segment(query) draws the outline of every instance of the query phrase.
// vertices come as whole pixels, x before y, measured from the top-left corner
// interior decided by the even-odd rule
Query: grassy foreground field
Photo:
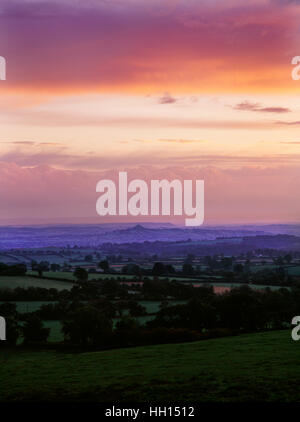
[[[300,371],[299,344],[291,340],[290,331],[278,331],[207,340],[200,342],[152,346],[76,354],[62,353],[51,351],[25,351],[11,352],[2,350],[0,358],[0,401],[24,401],[28,400],[65,401],[138,401],[165,400],[172,401],[176,400],[187,401],[192,400],[201,402],[214,401],[300,401]]]

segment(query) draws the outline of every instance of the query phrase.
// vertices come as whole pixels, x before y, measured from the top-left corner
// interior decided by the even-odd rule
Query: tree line
[[[152,320],[141,326],[136,317],[145,314],[145,310],[135,299],[113,302],[106,298],[100,298],[84,302],[78,300],[67,301],[45,306],[33,313],[22,315],[17,312],[15,304],[7,303],[0,305],[0,314],[6,318],[7,324],[8,343],[14,345],[21,336],[24,345],[45,343],[49,335],[49,329],[43,326],[43,319],[58,319],[61,323],[64,340],[60,346],[70,346],[82,348],[105,348],[174,342],[191,341],[220,336],[289,328],[293,317],[300,314],[300,288],[289,289],[283,288],[273,291],[268,288],[262,291],[252,289],[247,286],[242,286],[220,295],[216,295],[211,287],[201,287],[197,289],[197,293],[185,303],[173,305],[165,299],[161,304],[161,308]],[[130,311],[125,313],[125,308]]]

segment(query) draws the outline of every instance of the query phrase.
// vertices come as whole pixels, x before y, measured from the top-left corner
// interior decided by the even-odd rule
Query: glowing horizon
[[[58,3],[41,0],[3,0],[0,12],[0,54],[7,59],[7,81],[0,81],[0,195],[2,202],[0,209],[0,223],[12,218],[21,223],[31,218],[64,221],[74,218],[95,219],[95,187],[100,176],[113,175],[119,170],[128,170],[132,177],[148,178],[153,174],[158,178],[188,177],[192,179],[203,177],[207,180],[207,198],[206,223],[215,222],[225,223],[271,221],[299,221],[300,201],[295,193],[300,174],[300,108],[299,104],[300,83],[291,79],[291,58],[299,54],[299,29],[300,5],[282,0],[250,0],[246,5],[237,0],[223,1],[121,1],[101,2],[64,0]]]

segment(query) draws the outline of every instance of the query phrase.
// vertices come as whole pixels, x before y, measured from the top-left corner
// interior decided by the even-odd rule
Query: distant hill
[[[231,255],[237,255],[256,250],[279,250],[285,253],[292,251],[300,251],[300,237],[289,235],[251,235],[253,236],[235,237],[219,237],[214,239],[171,241],[163,241],[141,242],[137,240],[136,242],[124,243],[120,242],[111,244],[111,243],[103,245],[106,253],[111,254],[127,254],[138,257],[141,254],[157,254],[162,257],[171,257],[190,254],[201,256],[218,254]]]
[[[19,248],[35,248],[57,246],[96,246],[107,243],[116,243],[121,244],[137,242],[154,242],[158,241],[162,242],[199,241],[213,241],[219,239],[247,238],[259,236],[290,235],[300,235],[300,225],[231,226],[213,226],[215,227],[204,226],[193,228],[175,226],[171,224],[150,223],[136,224],[122,224],[82,225],[21,226],[16,226],[0,227],[0,250]]]

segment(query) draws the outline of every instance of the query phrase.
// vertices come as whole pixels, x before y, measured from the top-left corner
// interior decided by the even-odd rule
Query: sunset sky
[[[115,178],[118,171],[126,170],[131,178],[150,179],[205,179],[205,224],[273,222],[300,222],[299,182],[300,178],[300,81],[291,80],[292,58],[300,55],[300,0],[106,0],[0,0],[0,54],[7,60],[7,81],[0,81],[0,224],[21,224],[61,222],[104,222],[96,213],[96,182],[103,177]]]

